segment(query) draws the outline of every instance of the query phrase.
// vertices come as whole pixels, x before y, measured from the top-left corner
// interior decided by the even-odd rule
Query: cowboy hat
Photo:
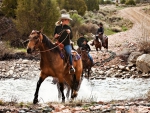
[[[61,14],[60,20],[64,19],[73,20],[71,19],[69,14]]]

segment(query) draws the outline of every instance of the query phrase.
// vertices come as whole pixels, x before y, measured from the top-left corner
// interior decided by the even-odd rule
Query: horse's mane
[[[50,49],[52,49],[52,50],[50,51],[56,52],[60,52],[60,50],[57,46],[56,48],[56,45],[53,44],[48,37],[44,34],[42,34],[43,38],[42,42]],[[53,49],[52,48],[55,48]]]

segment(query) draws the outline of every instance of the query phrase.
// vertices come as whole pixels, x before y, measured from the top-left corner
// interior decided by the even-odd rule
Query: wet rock
[[[113,76],[117,78],[121,78],[123,76],[119,73],[117,73]]]
[[[143,78],[149,78],[150,76],[149,74],[144,74],[143,72],[142,77]]]
[[[124,70],[125,68],[125,66],[121,65],[117,66],[120,68],[118,69]]]

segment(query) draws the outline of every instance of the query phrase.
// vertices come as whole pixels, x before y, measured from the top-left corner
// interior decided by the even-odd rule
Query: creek
[[[87,80],[85,77],[83,80],[79,91],[76,100],[96,101],[104,101],[119,100],[132,99],[145,98],[146,95],[150,88],[149,79],[144,79],[140,78],[136,79],[129,79],[111,78],[107,78],[104,80]],[[15,79],[10,79],[0,80],[1,87],[0,88],[0,99],[6,101],[28,102],[32,102],[32,101],[34,97],[35,90],[38,79],[38,76],[37,76],[30,80],[24,79],[19,79],[13,80]],[[55,101],[59,102],[60,101],[58,98],[58,93],[56,85],[52,84],[52,78],[50,77],[48,77],[42,84],[39,91],[39,99],[40,103],[51,102]]]

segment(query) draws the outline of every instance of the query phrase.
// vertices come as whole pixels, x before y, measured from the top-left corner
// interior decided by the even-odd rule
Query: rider
[[[99,24],[99,29],[98,27],[97,33],[99,36],[99,37],[103,43],[103,36],[104,32],[103,23],[101,21]]]
[[[77,40],[77,44],[79,48],[83,46],[82,45],[85,39],[87,42],[87,39],[85,38],[83,33],[79,33],[79,39]]]
[[[74,38],[73,37],[72,30],[69,25],[69,24],[72,19],[71,19],[69,14],[61,14],[61,16],[59,22],[60,24],[55,27],[54,36],[54,37],[58,39],[58,41],[62,43],[64,46],[64,48],[67,53],[69,57],[70,69],[70,73],[76,72],[75,71],[75,70],[73,66],[72,57],[71,52],[72,48],[70,44],[70,39]],[[65,37],[60,37],[60,33],[64,30],[66,30],[66,32],[70,35],[68,35]]]
[[[94,64],[94,62],[92,57],[89,53],[91,50],[90,46],[88,45],[87,40],[84,40],[81,46],[82,50],[84,50],[88,51],[88,56],[90,59],[92,63],[93,66]]]

